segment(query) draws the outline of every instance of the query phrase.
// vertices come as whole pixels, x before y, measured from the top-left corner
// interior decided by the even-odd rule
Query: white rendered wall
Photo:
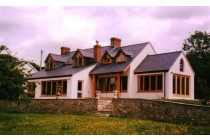
[[[193,100],[194,98],[194,73],[186,57],[182,52],[180,55],[172,66],[169,71],[169,80],[168,84],[169,84],[168,88],[168,92],[166,93],[168,93],[167,98],[172,99],[188,99]],[[189,93],[190,97],[182,97],[174,96],[173,93],[173,73],[177,74],[190,76],[189,89],[190,90]],[[180,60],[183,59],[184,63],[184,71],[182,72],[180,72],[179,68]]]
[[[88,97],[92,97],[92,91],[93,87],[92,84],[92,80],[90,76],[89,77],[89,72],[97,65],[92,65],[94,66],[91,66],[85,69],[78,72],[72,76],[72,85],[71,98],[73,99],[77,99],[77,92],[78,84],[78,80],[82,80],[83,81],[82,86],[83,91],[82,96],[82,98]]]
[[[141,93],[137,93],[137,74],[134,74],[134,71],[137,67],[144,59],[147,55],[149,55],[156,54],[153,48],[149,43],[136,57],[132,62],[131,62],[129,71],[128,72],[128,92],[126,93],[121,93],[121,97],[124,98],[146,98],[148,97],[149,98],[154,96],[149,96],[148,92],[146,97],[145,94]],[[152,92],[151,95],[153,95]]]
[[[35,95],[35,99],[56,99],[56,97],[54,96],[49,97],[51,96],[42,96],[41,93],[41,83],[42,81],[46,81],[61,80],[67,80],[67,96],[61,96],[58,98],[63,99],[70,99],[71,97],[71,93],[70,95],[71,91],[72,78],[70,75],[69,77],[65,77],[53,78],[42,79],[28,80],[28,82],[35,82],[36,84]]]

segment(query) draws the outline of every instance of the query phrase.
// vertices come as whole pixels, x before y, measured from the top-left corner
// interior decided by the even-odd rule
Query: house
[[[61,54],[59,55],[50,53],[45,60],[45,70],[40,71],[28,78],[28,81],[33,83],[36,85],[35,94],[35,99],[55,99],[58,94],[60,99],[74,99],[81,98],[96,97],[96,90],[101,92],[99,96],[102,97],[114,97],[113,90],[117,91],[117,98],[136,98],[155,99],[159,98],[174,99],[194,99],[194,72],[187,59],[184,53],[182,51],[157,54],[150,42],[143,43],[125,46],[121,46],[121,39],[113,37],[109,46],[102,47],[97,40],[96,45],[88,49],[78,49],[75,51],[70,51],[70,48],[66,47],[61,47]]]
[[[39,72],[35,69],[37,68],[34,68],[30,63],[26,63],[24,62],[20,64],[16,67],[21,68],[23,68],[23,72],[27,74],[28,75],[35,74],[33,73]]]

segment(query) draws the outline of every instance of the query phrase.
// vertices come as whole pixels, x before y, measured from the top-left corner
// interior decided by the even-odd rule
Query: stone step
[[[98,111],[97,112],[97,113],[106,114],[110,114],[113,113],[109,110],[110,111],[106,110],[100,110]]]
[[[112,114],[105,114],[97,113],[95,114],[93,115],[95,116],[104,117],[108,117]]]
[[[110,111],[111,113],[112,109],[107,108],[103,108],[103,109],[99,111]]]
[[[112,105],[106,105],[107,110],[108,109],[112,109]]]

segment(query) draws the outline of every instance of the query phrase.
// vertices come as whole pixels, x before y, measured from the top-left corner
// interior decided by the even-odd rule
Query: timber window
[[[45,70],[50,70],[54,69],[54,62],[50,57],[45,63]]]
[[[173,77],[173,95],[178,96],[189,96],[189,78],[190,78],[189,76],[174,74]]]
[[[28,85],[28,89],[27,87],[28,93],[27,91],[28,94],[29,99],[30,98],[34,98],[35,97],[35,93],[36,83],[34,82],[29,82]]]
[[[144,75],[138,76],[138,87],[137,91],[140,92],[159,92],[163,91],[163,78],[162,74],[157,74],[159,75]]]
[[[180,61],[180,71],[183,72],[184,70],[184,62],[182,58]]]
[[[110,77],[112,78],[99,78],[99,90],[102,92],[111,92],[116,89],[116,78]]]
[[[84,58],[80,52],[78,52],[73,59],[73,65],[72,63],[73,67],[79,67],[84,66]]]
[[[82,87],[82,83],[84,82],[79,80],[78,83],[78,85],[77,90],[78,88],[77,93],[77,98],[82,98],[82,90],[83,92]]]
[[[126,60],[126,56],[121,52],[116,59],[116,62],[125,62]]]
[[[103,64],[107,64],[112,63],[112,61],[111,57],[107,54],[105,54],[102,61]]]
[[[57,81],[43,81],[42,84],[42,93],[41,91],[42,95],[44,95],[48,96],[60,94],[61,95],[66,95],[67,93],[67,80],[61,80]]]
[[[122,92],[126,92],[127,91],[127,87],[128,77],[126,76],[121,76],[120,81],[121,79],[120,88],[120,89]]]

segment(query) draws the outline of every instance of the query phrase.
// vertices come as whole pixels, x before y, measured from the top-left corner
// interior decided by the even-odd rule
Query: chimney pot
[[[109,40],[111,40],[111,46],[120,47],[121,47],[121,39],[114,37],[113,37]]]
[[[61,55],[62,55],[67,52],[70,52],[71,49],[68,47],[61,47]]]

